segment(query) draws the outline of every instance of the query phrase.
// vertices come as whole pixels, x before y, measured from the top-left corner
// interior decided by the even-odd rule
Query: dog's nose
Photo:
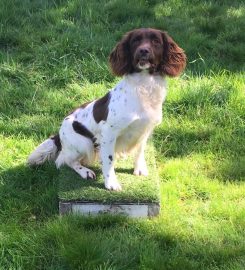
[[[149,49],[145,48],[141,48],[139,51],[140,55],[142,56],[146,56],[150,53]]]

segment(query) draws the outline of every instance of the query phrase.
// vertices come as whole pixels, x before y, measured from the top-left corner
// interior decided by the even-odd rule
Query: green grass
[[[82,181],[80,176],[68,169],[62,169],[58,179],[59,183],[59,189],[58,196],[61,201],[89,201],[103,203],[151,203],[159,203],[159,177],[156,168],[154,147],[149,145],[146,151],[146,159],[150,176],[135,177],[133,174],[133,161],[132,157],[120,159],[115,166],[118,179],[119,180],[123,190],[120,192],[107,191],[104,187],[104,182],[100,166],[95,167],[93,168],[96,174],[96,181]]]
[[[0,5],[0,208],[0,269],[133,269],[166,269],[241,270],[245,268],[245,108],[244,75],[245,7],[243,1],[151,0],[130,1],[60,0],[19,1],[1,0]],[[47,164],[37,169],[30,169],[25,164],[26,158],[33,148],[51,134],[57,132],[61,121],[74,107],[103,94],[119,80],[111,75],[107,63],[108,54],[123,33],[135,27],[157,27],[168,31],[187,53],[188,63],[185,73],[178,79],[168,79],[169,88],[167,100],[163,108],[163,122],[155,131],[153,137],[157,159],[158,172],[160,176],[161,202],[161,215],[151,220],[130,220],[124,217],[105,216],[90,218],[66,216],[61,219],[58,215],[58,190],[60,173],[53,164]]]

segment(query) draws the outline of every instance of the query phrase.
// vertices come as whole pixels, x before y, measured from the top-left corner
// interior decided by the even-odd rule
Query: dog
[[[91,165],[99,157],[102,168],[105,187],[109,190],[120,191],[122,188],[116,177],[114,165],[117,154],[128,153],[135,149],[134,170],[134,175],[148,175],[147,165],[144,156],[144,152],[147,140],[156,125],[162,122],[162,106],[166,96],[166,76],[176,77],[184,70],[186,63],[186,56],[184,52],[167,33],[160,30],[150,28],[134,29],[125,34],[109,55],[109,62],[113,73],[117,76],[124,76],[121,81],[103,97],[82,105],[64,119],[58,134],[47,139],[31,153],[27,161],[29,165],[39,165],[48,160],[54,160],[58,169],[63,163],[76,171],[83,179],[95,179],[95,173],[84,166]]]

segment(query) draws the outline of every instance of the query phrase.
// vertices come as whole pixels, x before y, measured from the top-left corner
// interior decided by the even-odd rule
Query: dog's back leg
[[[82,165],[85,164],[92,164],[96,156],[95,155],[92,143],[88,144],[82,144],[82,143],[79,145],[80,151],[71,147],[70,148],[65,145],[59,155],[55,162],[57,167],[58,168],[64,164],[65,164],[76,171],[82,178],[87,179],[94,179],[96,178],[95,173],[91,170]]]
[[[75,170],[83,179],[95,179],[96,177],[95,173],[91,170],[81,165],[80,161],[76,160],[78,161],[69,162],[68,166]]]

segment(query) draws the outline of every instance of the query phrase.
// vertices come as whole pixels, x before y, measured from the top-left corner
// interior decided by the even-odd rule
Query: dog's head
[[[139,72],[143,70],[148,70],[152,74],[168,75],[172,77],[177,76],[182,72],[186,64],[186,56],[184,52],[173,40],[167,33],[156,29],[146,28],[131,31],[125,34],[121,40],[116,46],[111,53],[109,59],[112,71],[116,76],[121,76],[135,72]]]

